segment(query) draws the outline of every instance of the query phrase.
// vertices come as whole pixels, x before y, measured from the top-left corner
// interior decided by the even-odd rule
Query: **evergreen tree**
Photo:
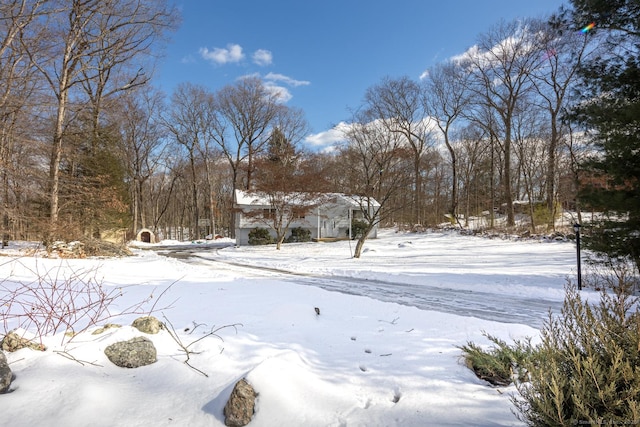
[[[96,135],[92,137],[93,132],[87,132],[85,128],[79,127],[74,130],[73,138],[69,138],[69,153],[63,160],[64,167],[61,171],[62,182],[60,195],[61,205],[59,219],[64,226],[59,232],[59,236],[67,240],[91,237],[100,239],[103,232],[128,227],[129,199],[125,178],[125,171],[121,156],[118,151],[120,137],[115,128],[108,126],[101,126]]]
[[[631,259],[639,269],[640,267],[640,1],[636,0],[571,0],[574,7],[574,23],[585,33],[585,37],[597,37],[598,45],[581,69],[583,84],[580,91],[583,98],[573,112],[573,119],[584,126],[588,133],[588,143],[595,148],[593,156],[583,166],[583,170],[599,185],[583,185],[579,199],[590,208],[605,212],[604,218],[593,225],[585,237],[585,243],[588,248],[607,255],[612,259],[624,258]]]

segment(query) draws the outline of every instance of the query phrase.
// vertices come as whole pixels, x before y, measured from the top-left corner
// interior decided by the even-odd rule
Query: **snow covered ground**
[[[92,270],[106,288],[123,289],[113,313],[153,295],[157,317],[171,321],[184,344],[193,343],[190,363],[206,376],[184,364],[185,356],[166,331],[148,336],[159,350],[157,363],[136,369],[117,368],[102,353],[108,345],[142,334],[129,326],[136,316],[116,316],[108,321],[126,325],[97,336],[86,332],[66,341],[61,334],[45,337],[46,353],[25,349],[7,355],[15,377],[11,393],[0,395],[1,426],[223,426],[222,410],[236,382],[245,377],[259,393],[253,426],[520,426],[508,398],[516,389],[489,387],[462,364],[459,347],[469,341],[488,345],[483,330],[506,341],[536,335],[548,307],[558,308],[562,301],[567,278],[575,275],[575,245],[567,241],[511,241],[461,236],[451,233],[402,234],[383,229],[379,239],[368,241],[361,259],[351,259],[352,242],[289,244],[277,252],[274,247],[232,247],[216,250],[199,246],[184,259],[168,258],[155,251],[136,249],[134,258],[65,260],[16,256],[16,247],[0,250],[0,270],[5,288],[34,281],[34,272],[58,272],[58,276]],[[235,324],[201,340],[194,342],[216,327]]]

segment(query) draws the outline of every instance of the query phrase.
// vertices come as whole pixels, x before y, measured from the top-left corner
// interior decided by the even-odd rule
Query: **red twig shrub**
[[[41,270],[38,265],[33,269],[26,268],[37,278],[30,282],[13,281],[9,278],[0,282],[0,325],[6,333],[17,328],[34,333],[37,339],[41,340],[45,336],[65,331],[73,335],[84,331],[117,315],[145,313],[142,308],[152,297],[128,307],[115,313],[111,311],[115,301],[122,296],[122,290],[118,288],[109,288],[104,286],[102,280],[97,276],[98,268],[86,270],[76,269],[61,264],[50,269]]]

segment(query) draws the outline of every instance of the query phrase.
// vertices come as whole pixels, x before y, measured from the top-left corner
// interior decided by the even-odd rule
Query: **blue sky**
[[[476,43],[477,38],[502,19],[509,20],[525,17],[540,17],[557,10],[565,2],[561,0],[446,0],[442,1],[422,0],[319,0],[173,0],[182,12],[182,24],[173,37],[160,64],[155,83],[169,95],[178,83],[187,82],[203,85],[215,91],[243,76],[258,75],[288,98],[287,104],[303,109],[313,131],[306,145],[330,143],[332,127],[350,119],[350,111],[361,104],[366,89],[380,82],[385,76],[418,78],[430,66],[465,51]]]

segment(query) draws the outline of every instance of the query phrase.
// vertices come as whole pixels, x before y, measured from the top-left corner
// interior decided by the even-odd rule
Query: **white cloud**
[[[309,85],[311,82],[296,80],[282,74],[273,73],[269,73],[263,77],[258,73],[252,73],[254,74],[245,75],[239,78],[255,77],[262,79],[265,88],[272,94],[276,96],[278,102],[285,103],[292,99],[293,95],[287,86],[294,87]]]
[[[244,59],[245,56],[242,51],[242,47],[237,44],[228,44],[226,48],[214,48],[212,51],[207,48],[202,48],[199,50],[200,54],[203,58],[216,64],[223,65],[229,63],[235,63],[239,62]]]
[[[263,49],[259,49],[253,53],[253,62],[258,65],[262,66],[266,66],[271,64],[273,61],[273,56],[271,51]]]
[[[281,85],[276,84],[274,80],[266,80],[266,78],[262,77],[260,73],[252,73],[250,74],[246,74],[239,77],[238,76],[238,80],[249,78],[257,78],[262,80],[264,87],[268,93],[276,97],[278,102],[285,103],[289,101],[293,96],[289,90],[285,87]]]
[[[265,80],[275,82],[281,82],[290,86],[296,87],[309,85],[311,82],[307,81],[296,80],[282,74],[274,73],[268,73],[264,78]]]
[[[286,88],[282,86],[277,85],[271,82],[265,82],[264,86],[266,90],[275,96],[279,102],[284,103],[288,102],[293,96],[290,91]]]
[[[345,141],[345,134],[350,125],[344,122],[341,122],[329,130],[309,135],[305,138],[305,142],[310,145],[319,149],[323,149],[323,151],[331,151],[338,145]]]
[[[260,73],[254,72],[256,73],[253,73],[241,75],[235,79],[238,81],[240,81],[244,79],[249,79],[253,78],[262,79],[262,77]]]
[[[532,33],[527,26],[521,26],[514,30],[513,34],[497,42],[492,47],[481,47],[477,45],[472,46],[463,53],[452,57],[451,62],[458,64],[474,64],[481,67],[490,66],[494,63],[502,62],[502,58],[511,58],[525,56],[537,52],[537,47],[534,41],[537,37],[535,33]]]

